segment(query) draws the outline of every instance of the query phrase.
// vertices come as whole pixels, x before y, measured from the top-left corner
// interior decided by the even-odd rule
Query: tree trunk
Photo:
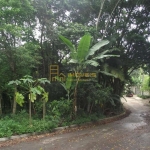
[[[99,13],[96,24],[96,32],[98,28],[98,26],[99,20],[101,16],[102,11],[105,1],[106,0],[103,0],[101,3]]]
[[[76,118],[77,108],[77,91],[78,83],[80,78],[77,78],[76,85],[75,86],[74,97],[73,106],[73,110],[75,118]]]
[[[68,89],[67,94],[68,102],[70,99],[70,91]]]
[[[92,108],[93,110],[94,103],[91,104],[90,113],[89,111],[90,115],[92,112]]]
[[[89,114],[90,110],[91,104],[89,101],[87,107],[87,111]]]
[[[13,108],[12,113],[15,114],[16,112],[17,103],[16,102],[16,95],[17,89],[15,84],[14,91],[14,95],[13,104]]]
[[[29,105],[29,124],[31,125],[32,124],[31,115],[31,94],[30,92]]]
[[[0,92],[0,115],[2,115],[2,94]]]
[[[44,99],[43,101],[43,120],[45,120],[46,108],[46,103]]]
[[[77,85],[75,88],[74,95],[73,108],[74,116],[76,117],[77,108],[76,104],[77,106]]]

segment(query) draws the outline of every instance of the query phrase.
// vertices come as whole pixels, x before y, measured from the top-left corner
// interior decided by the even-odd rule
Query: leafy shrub
[[[49,113],[45,118],[45,120],[41,120],[36,117],[33,117],[32,121],[32,125],[29,125],[29,116],[27,112],[23,110],[16,114],[11,114],[1,118],[0,125],[0,137],[8,137],[12,135],[22,134],[27,133],[39,132],[46,131],[50,131],[54,128],[59,126],[60,125],[65,125],[69,124],[70,121],[68,117],[71,112],[71,101],[69,100],[62,99],[59,101],[55,100],[50,103],[49,106],[48,113]],[[37,107],[40,107],[40,104],[37,104]],[[64,117],[67,116],[67,118],[65,121]],[[59,123],[62,122],[61,124]]]
[[[0,123],[0,137],[11,137],[9,136],[14,135],[28,133],[39,132],[46,131],[50,131],[54,128],[58,126],[58,122],[53,120],[55,120],[54,118],[51,120],[50,121],[50,117],[46,117],[46,119],[45,120],[33,119],[32,121],[32,125],[29,125],[29,122],[28,115],[25,111],[21,111],[21,112],[15,115],[11,115],[1,118]]]
[[[147,99],[150,98],[150,95],[138,95],[139,97],[143,99]]]
[[[80,85],[78,89],[78,103],[80,103],[81,109],[82,107],[85,111],[85,107],[86,108],[88,112],[94,112],[92,113],[97,112],[101,113],[103,112],[103,108],[100,106],[104,106],[106,102],[107,103],[110,99],[109,99],[111,94],[111,90],[112,91],[110,87],[104,88],[99,84],[97,83],[92,82],[88,83],[89,82],[81,84]],[[88,110],[88,106],[89,104],[94,106],[90,109],[90,111]]]
[[[88,82],[84,83],[81,83],[78,88],[78,103],[76,103],[80,106],[79,113],[80,111],[81,110],[87,112],[91,114],[92,113],[98,113],[101,115],[105,115],[109,116],[110,115],[108,114],[113,115],[117,114],[123,111],[123,106],[121,102],[120,97],[119,95],[113,94],[113,91],[111,87],[105,87],[105,88],[101,85],[96,82]]]
[[[59,100],[55,100],[50,103],[48,107],[48,114],[49,114],[55,117],[61,117],[59,118],[67,116],[70,114],[71,114],[71,109],[72,111],[71,107],[72,105],[70,104],[72,104],[71,100],[67,100],[62,98]]]
[[[149,91],[150,93],[150,76],[149,75],[145,75],[144,78],[142,85],[142,91]]]
[[[105,117],[103,115],[95,114],[97,113],[93,114],[88,115],[90,114],[85,114],[84,112],[84,115],[78,116],[73,122],[72,120],[72,124],[82,124],[87,122],[96,121],[103,118]]]

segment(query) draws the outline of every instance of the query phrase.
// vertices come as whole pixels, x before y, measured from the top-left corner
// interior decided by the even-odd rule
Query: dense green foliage
[[[56,118],[50,118],[46,120],[40,120],[37,118],[33,119],[32,121],[32,125],[29,125],[28,114],[26,112],[22,111],[15,115],[7,116],[3,118],[1,118],[0,125],[0,137],[4,137],[6,136],[8,137],[15,134],[15,135],[28,133],[39,132],[46,131],[50,131],[54,128],[57,127],[58,122],[54,119]],[[5,123],[5,127],[4,125]]]
[[[96,114],[96,117],[106,115],[110,116],[122,112],[123,108],[119,98],[122,96],[125,84],[131,82],[135,84],[141,83],[140,79],[130,77],[138,67],[144,68],[145,72],[150,73],[150,45],[149,41],[150,5],[150,0],[93,0],[41,0],[0,0],[0,90],[0,115],[8,115],[17,113],[16,117],[21,110],[29,111],[29,115],[30,121],[32,113],[33,120],[31,124],[39,124],[33,119],[41,119],[43,114],[43,123],[47,125],[43,127],[36,126],[44,130],[55,126],[52,121],[56,119],[45,118],[48,115],[57,118],[58,123],[63,125],[64,119],[69,122],[74,121],[73,112],[76,107],[76,119],[82,120],[82,115],[84,116]],[[75,81],[69,81],[70,79],[65,82],[60,81],[46,85],[45,81],[50,78],[50,71],[49,66],[54,64],[59,65],[60,71],[64,73],[73,72],[77,73],[88,72],[97,72],[97,78],[87,82],[79,82],[77,75]],[[31,132],[23,128],[30,122],[23,123],[23,127],[17,126],[17,121],[5,117],[0,120],[0,125],[3,121],[9,124],[16,124],[14,128],[18,127],[18,130],[24,130],[18,133]],[[4,134],[5,129],[0,136],[10,135],[19,132],[10,130],[14,127],[8,127],[8,133]],[[34,131],[39,131],[39,129],[34,129],[28,128]],[[50,123],[46,123],[49,119]]]
[[[145,74],[142,85],[142,90],[145,91],[150,92],[150,76],[146,75]]]
[[[52,109],[45,118],[45,120],[41,120],[36,116],[34,117],[32,121],[32,125],[29,125],[28,115],[29,114],[24,111],[22,111],[14,115],[10,115],[3,117],[1,117],[0,124],[0,138],[3,137],[9,137],[13,135],[18,135],[28,133],[34,133],[34,132],[38,133],[49,132],[53,130],[55,128],[61,126],[68,126],[72,124],[79,124],[92,121],[95,121],[104,117],[96,114],[86,115],[88,114],[83,114],[77,117],[76,120],[71,120],[68,116],[69,107],[64,102],[60,102],[55,100],[54,101],[50,106]],[[63,116],[62,120],[60,117],[62,117]],[[63,117],[66,116],[65,118]],[[4,125],[5,123],[5,127]],[[62,109],[59,109],[60,108]],[[64,109],[66,110],[63,110]]]

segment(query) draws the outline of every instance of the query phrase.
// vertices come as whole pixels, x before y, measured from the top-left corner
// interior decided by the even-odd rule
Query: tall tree
[[[30,74],[31,70],[35,67],[38,62],[39,64],[39,56],[37,50],[36,52],[38,44],[36,44],[35,39],[34,41],[32,29],[34,26],[34,24],[32,20],[34,20],[34,10],[32,6],[32,1],[28,0],[23,0],[19,1],[13,0],[10,1],[0,0],[0,9],[1,11],[0,16],[1,20],[0,25],[0,46],[1,44],[0,51],[0,57],[5,64],[6,66],[2,66],[11,72],[10,74],[5,74],[6,70],[2,69],[0,74],[3,75],[7,76],[11,80],[15,80],[19,77],[23,76],[25,74]],[[1,78],[5,78],[7,77],[1,76]],[[14,100],[14,105],[16,105],[15,101]],[[14,110],[14,114],[15,112],[17,110]],[[8,64],[9,68],[7,67]]]

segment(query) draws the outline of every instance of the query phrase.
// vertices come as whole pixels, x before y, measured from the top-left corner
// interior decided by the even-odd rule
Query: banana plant
[[[103,52],[97,54],[97,56],[95,56],[95,53],[102,47],[108,44],[110,42],[107,40],[102,40],[98,42],[98,43],[91,47],[91,35],[87,33],[81,38],[77,47],[77,48],[74,46],[70,40],[61,35],[59,37],[62,42],[70,49],[70,56],[71,58],[69,62],[70,63],[76,64],[76,68],[75,66],[74,70],[76,77],[76,82],[74,92],[74,99],[73,103],[74,113],[76,117],[77,105],[77,89],[80,78],[81,77],[77,76],[77,73],[82,73],[83,69],[88,65],[90,65],[95,67],[99,66],[98,60],[102,60],[103,58],[114,57],[118,57],[118,55],[113,55],[107,54],[111,51],[107,50],[103,51]]]
[[[72,77],[68,76],[70,77],[67,77],[65,82],[62,82],[60,78],[58,76],[54,77],[58,80],[67,93],[67,98],[69,102],[70,98],[70,94],[73,86],[72,81]]]

